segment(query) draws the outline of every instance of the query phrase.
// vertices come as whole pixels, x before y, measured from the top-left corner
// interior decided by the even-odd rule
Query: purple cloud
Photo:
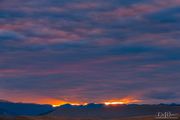
[[[44,103],[53,103],[52,101],[60,102],[68,101],[72,102],[74,101],[83,103],[86,102],[96,102],[109,101],[109,99],[122,99],[130,96],[144,103],[177,102],[180,95],[175,92],[180,90],[178,84],[180,77],[179,75],[180,69],[179,59],[180,61],[179,24],[180,19],[179,12],[179,0],[162,0],[158,1],[142,0],[127,1],[121,0],[93,0],[81,1],[51,0],[30,1],[16,0],[12,2],[8,0],[2,0],[0,6],[0,92],[0,97],[5,99],[17,101]],[[168,98],[163,91],[169,91],[175,94],[171,96],[173,99]],[[34,96],[35,99],[19,99],[25,96]],[[161,97],[161,93],[151,94],[152,90],[163,92]],[[47,100],[41,102],[42,98]]]

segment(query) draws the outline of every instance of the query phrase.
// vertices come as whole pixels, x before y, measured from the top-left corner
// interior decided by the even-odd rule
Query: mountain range
[[[167,104],[149,105],[145,104],[143,105],[131,104],[127,105],[125,104],[119,105],[115,105],[107,106],[103,104],[96,104],[92,103],[85,106],[80,106],[64,105],[57,108],[53,111],[48,114],[48,116],[54,116],[67,117],[71,116],[73,118],[92,118],[90,117],[97,118],[109,119],[116,118],[128,117],[145,116],[154,116],[158,114],[158,112],[164,113],[166,112],[170,112],[174,114],[180,113],[180,105],[174,104]]]
[[[3,100],[0,100],[0,115],[3,116],[18,116],[23,115],[34,116],[45,113],[55,110],[54,109],[51,105],[44,105],[29,103],[16,103]]]
[[[68,104],[62,105],[58,107],[53,107],[50,105],[44,105],[25,103],[15,103],[7,101],[2,101],[1,99],[0,104],[0,120],[11,120],[11,118],[17,118],[14,120],[32,120],[61,120],[67,120],[63,118],[74,119],[72,120],[77,119],[79,120],[80,118],[84,120],[87,119],[91,120],[92,118],[98,120],[100,119],[107,120],[131,117],[136,117],[134,118],[140,117],[138,116],[145,118],[143,117],[152,116],[149,118],[154,118],[158,113],[159,112],[163,113],[167,112],[171,112],[173,114],[179,114],[180,112],[180,105],[178,104],[164,104],[152,105],[144,104],[140,105],[136,104],[108,105],[91,103],[86,105],[72,105]]]

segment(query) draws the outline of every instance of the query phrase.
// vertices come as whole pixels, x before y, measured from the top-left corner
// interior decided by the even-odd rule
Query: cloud
[[[167,101],[178,101],[179,94],[172,95],[179,90],[178,81],[180,78],[179,74],[180,68],[179,59],[180,61],[179,24],[179,0],[161,0],[157,1],[143,0],[135,0],[131,1],[125,0],[89,0],[85,1],[65,0],[33,0],[29,1],[19,0],[12,2],[9,0],[2,0],[0,6],[0,61],[0,91],[3,91],[0,97],[16,101],[25,95],[35,96],[38,103],[44,98],[66,101],[77,101],[90,102],[109,101],[106,99],[123,98],[127,96],[135,96],[139,99],[143,99],[142,103],[157,103],[162,102],[163,98]],[[14,97],[9,98],[11,91],[16,91],[19,95],[18,99]],[[169,89],[172,93],[169,99],[165,94]],[[150,92],[152,88],[158,93],[156,95]],[[14,95],[15,97],[16,93],[11,93]],[[145,99],[143,95],[147,95]]]
[[[155,99],[162,99],[166,100],[170,99],[174,99],[178,98],[178,96],[175,92],[163,91],[153,91],[146,95],[148,98]]]
[[[10,40],[10,41],[14,40],[18,40],[23,38],[23,35],[20,34],[16,32],[8,30],[0,30],[0,39],[2,43],[2,41],[6,41]]]
[[[116,7],[108,11],[98,12],[91,13],[90,15],[93,20],[101,22],[105,21],[110,22],[112,21],[125,19],[129,17],[136,17],[137,19],[141,19],[142,16],[145,15],[152,13],[155,13],[159,11],[173,7],[176,7],[179,3],[180,2],[171,1],[165,0],[167,1],[163,1],[159,0],[161,1],[156,1],[141,3],[135,3],[128,6],[122,6]]]

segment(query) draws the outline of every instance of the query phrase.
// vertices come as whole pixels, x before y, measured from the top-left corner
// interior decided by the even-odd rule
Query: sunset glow
[[[107,105],[139,103],[157,104],[162,103],[179,103],[180,99],[180,89],[179,84],[180,74],[180,33],[179,35],[180,17],[179,12],[180,0],[0,0],[0,99],[16,102],[46,104],[57,106],[65,104],[80,105],[85,105],[84,102],[91,103],[102,103]]]
[[[128,97],[126,98],[121,99],[117,100],[119,99],[111,100],[110,100],[106,102],[103,103],[106,105],[114,105],[123,104],[127,104],[138,103],[142,101],[135,99],[131,97]]]
[[[106,102],[103,104],[108,105],[115,105],[120,104],[124,104],[124,102]]]
[[[89,103],[82,103],[70,102],[64,102],[62,103],[61,101],[60,103],[52,104],[53,107],[57,107],[65,104],[70,104],[76,106],[83,105],[87,105]]]
[[[124,97],[126,98],[116,99],[108,100],[104,102],[96,102],[96,104],[98,104],[102,103],[106,105],[115,105],[126,104],[139,103],[143,101],[136,99],[132,97]],[[54,107],[57,107],[65,104],[69,104],[77,106],[82,105],[86,105],[89,103],[77,102],[72,102],[58,101],[57,100],[55,101],[53,101],[55,102],[51,101],[52,103],[50,104]]]

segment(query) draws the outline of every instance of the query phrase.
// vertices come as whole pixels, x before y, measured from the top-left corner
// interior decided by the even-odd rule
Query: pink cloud
[[[60,69],[50,69],[52,68],[48,69],[38,69],[34,66],[30,68],[26,67],[22,68],[6,69],[0,69],[0,77],[3,78],[19,77],[28,76],[33,76],[31,75],[38,76],[42,76],[56,74],[60,74],[64,73],[64,71]]]
[[[90,17],[94,20],[97,21],[101,21],[108,22],[115,19],[123,19],[125,17],[140,17],[141,15],[150,13],[158,11],[162,9],[164,9],[170,7],[176,6],[180,4],[178,0],[172,1],[174,0],[160,0],[158,1],[153,1],[152,3],[146,4],[148,3],[144,4],[134,4],[128,7],[119,7],[110,11],[104,12],[102,12],[90,13]]]
[[[83,28],[79,27],[81,28],[75,28],[71,31],[67,31],[59,29],[58,30],[56,29],[46,28],[34,29],[41,35],[43,36],[39,37],[32,37],[28,38],[25,42],[27,44],[53,44],[60,43],[73,42],[77,42],[87,39],[85,40],[89,39],[94,36],[103,34],[105,30],[96,28],[92,29],[87,28]]]
[[[161,33],[155,34],[157,33],[151,34],[152,33],[141,34],[134,37],[135,36],[127,38],[126,41],[125,40],[123,44],[143,44],[157,46],[172,47],[172,46],[174,47],[178,47],[180,45],[180,41],[176,38],[171,37],[178,34],[178,32],[171,32],[169,33]]]
[[[118,42],[118,40],[113,39],[109,39],[103,38],[105,39],[96,40],[93,44],[101,46],[105,46],[117,44]]]
[[[82,40],[83,37],[77,34],[72,32],[68,32],[63,30],[59,30],[47,28],[41,28],[38,30],[37,28],[36,31],[41,35],[43,36],[39,37],[31,37],[27,40],[26,41],[27,44],[54,44],[58,43],[71,42]]]
[[[77,28],[73,30],[75,31],[74,32],[85,36],[94,35],[99,35],[105,32],[103,29],[97,28]]]
[[[34,26],[35,23],[33,21],[27,20],[21,20],[13,22],[13,24],[2,24],[0,25],[0,29],[7,30],[11,30],[18,31],[23,29],[26,28]]]
[[[79,3],[74,3],[66,4],[64,8],[69,9],[77,9],[75,10],[82,9],[92,9],[97,8],[101,6],[102,6],[102,4],[95,2],[97,3],[93,2],[83,2]]]

